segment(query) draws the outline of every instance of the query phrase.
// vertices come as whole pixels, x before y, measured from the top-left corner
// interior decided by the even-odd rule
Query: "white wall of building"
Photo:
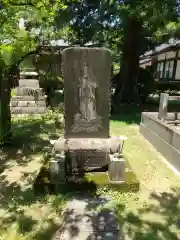
[[[163,54],[159,54],[158,57],[158,61],[165,60],[166,55],[164,54],[166,53],[161,53]]]
[[[166,59],[175,58],[176,56],[176,52],[172,51],[168,52],[166,54]]]

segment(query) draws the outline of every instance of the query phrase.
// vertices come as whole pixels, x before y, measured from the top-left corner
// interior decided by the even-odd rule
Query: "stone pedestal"
[[[160,98],[159,111],[158,115],[158,119],[162,120],[162,121],[166,120],[167,115],[168,103],[169,94],[163,93],[161,93]]]
[[[110,155],[110,161],[108,170],[109,174],[110,181],[113,182],[124,182],[125,180],[125,160],[122,156],[118,155]]]
[[[50,180],[52,184],[58,184],[56,183],[60,182],[58,183],[65,182],[66,173],[65,172],[66,168],[65,170],[65,158],[64,154],[56,154],[55,158],[50,160],[49,171],[50,169]]]
[[[107,139],[67,139],[61,138],[56,141],[54,145],[53,151],[54,159],[51,160],[50,165],[50,171],[52,182],[62,182],[65,177],[66,173],[70,175],[79,172],[83,171],[84,169],[91,170],[101,168],[107,166],[108,168],[110,181],[117,182],[119,183],[124,181],[125,171],[125,161],[120,154],[123,146],[124,138],[122,137],[114,137]]]
[[[25,72],[20,74],[19,86],[15,89],[15,97],[14,95],[11,99],[10,107],[11,105],[11,113],[14,114],[43,114],[46,110],[46,97],[44,93],[42,88],[39,87],[38,73],[34,72]]]

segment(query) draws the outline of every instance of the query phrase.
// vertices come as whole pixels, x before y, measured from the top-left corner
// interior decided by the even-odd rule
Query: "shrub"
[[[137,86],[137,90],[139,94],[140,100],[143,104],[144,103],[149,95],[150,94],[153,92],[154,92],[155,88],[155,84],[153,76],[153,74],[150,68],[142,69],[144,68],[139,68],[139,76]]]
[[[151,69],[147,69],[139,68],[139,75],[137,83],[137,91],[139,95],[140,100],[143,104],[145,102],[149,94],[153,92],[155,88],[153,77],[153,75],[151,71]],[[122,84],[121,86],[120,72],[119,72],[112,77],[111,82],[111,87],[112,89],[116,89],[118,85],[118,81],[120,81],[119,85],[121,90]]]
[[[51,100],[54,96],[55,91],[57,90],[61,90],[65,87],[64,86],[63,82],[62,77],[60,77],[55,74],[51,73],[45,74],[42,71],[40,74],[40,81],[39,79],[40,85],[44,90],[47,96],[47,105],[51,107],[52,107]]]

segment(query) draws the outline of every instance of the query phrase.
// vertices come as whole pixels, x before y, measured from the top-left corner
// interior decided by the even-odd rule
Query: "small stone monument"
[[[10,106],[11,104],[11,113],[14,114],[22,115],[27,114],[43,114],[46,110],[46,97],[44,93],[42,88],[39,87],[38,73],[34,72],[21,72],[20,74],[19,85],[15,90],[15,96],[12,96]]]
[[[50,162],[51,181],[56,183],[61,181],[65,181],[66,174],[80,172],[86,169],[100,168],[104,166],[109,166],[109,177],[110,181],[119,182],[123,182],[124,180],[125,167],[124,160],[121,156],[121,152],[123,139],[120,137],[109,137],[110,84],[111,70],[111,55],[109,51],[105,49],[95,48],[90,48],[72,47],[64,50],[62,54],[63,67],[64,85],[65,109],[65,133],[64,138],[60,138],[55,142],[53,150],[54,158]]]
[[[159,111],[158,115],[158,119],[162,120],[162,121],[166,120],[168,107],[168,101],[169,95],[165,93],[161,93],[160,98]]]

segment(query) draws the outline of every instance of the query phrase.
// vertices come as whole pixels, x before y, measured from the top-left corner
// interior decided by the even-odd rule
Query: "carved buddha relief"
[[[72,129],[72,131],[76,132],[79,131],[89,131],[87,132],[99,131],[101,127],[102,123],[101,122],[101,118],[97,115],[97,111],[96,92],[98,87],[97,82],[93,81],[94,77],[88,68],[86,63],[83,70],[84,73],[82,78],[80,78],[79,83],[78,89],[79,107],[79,112],[75,114],[74,119],[74,123]]]

